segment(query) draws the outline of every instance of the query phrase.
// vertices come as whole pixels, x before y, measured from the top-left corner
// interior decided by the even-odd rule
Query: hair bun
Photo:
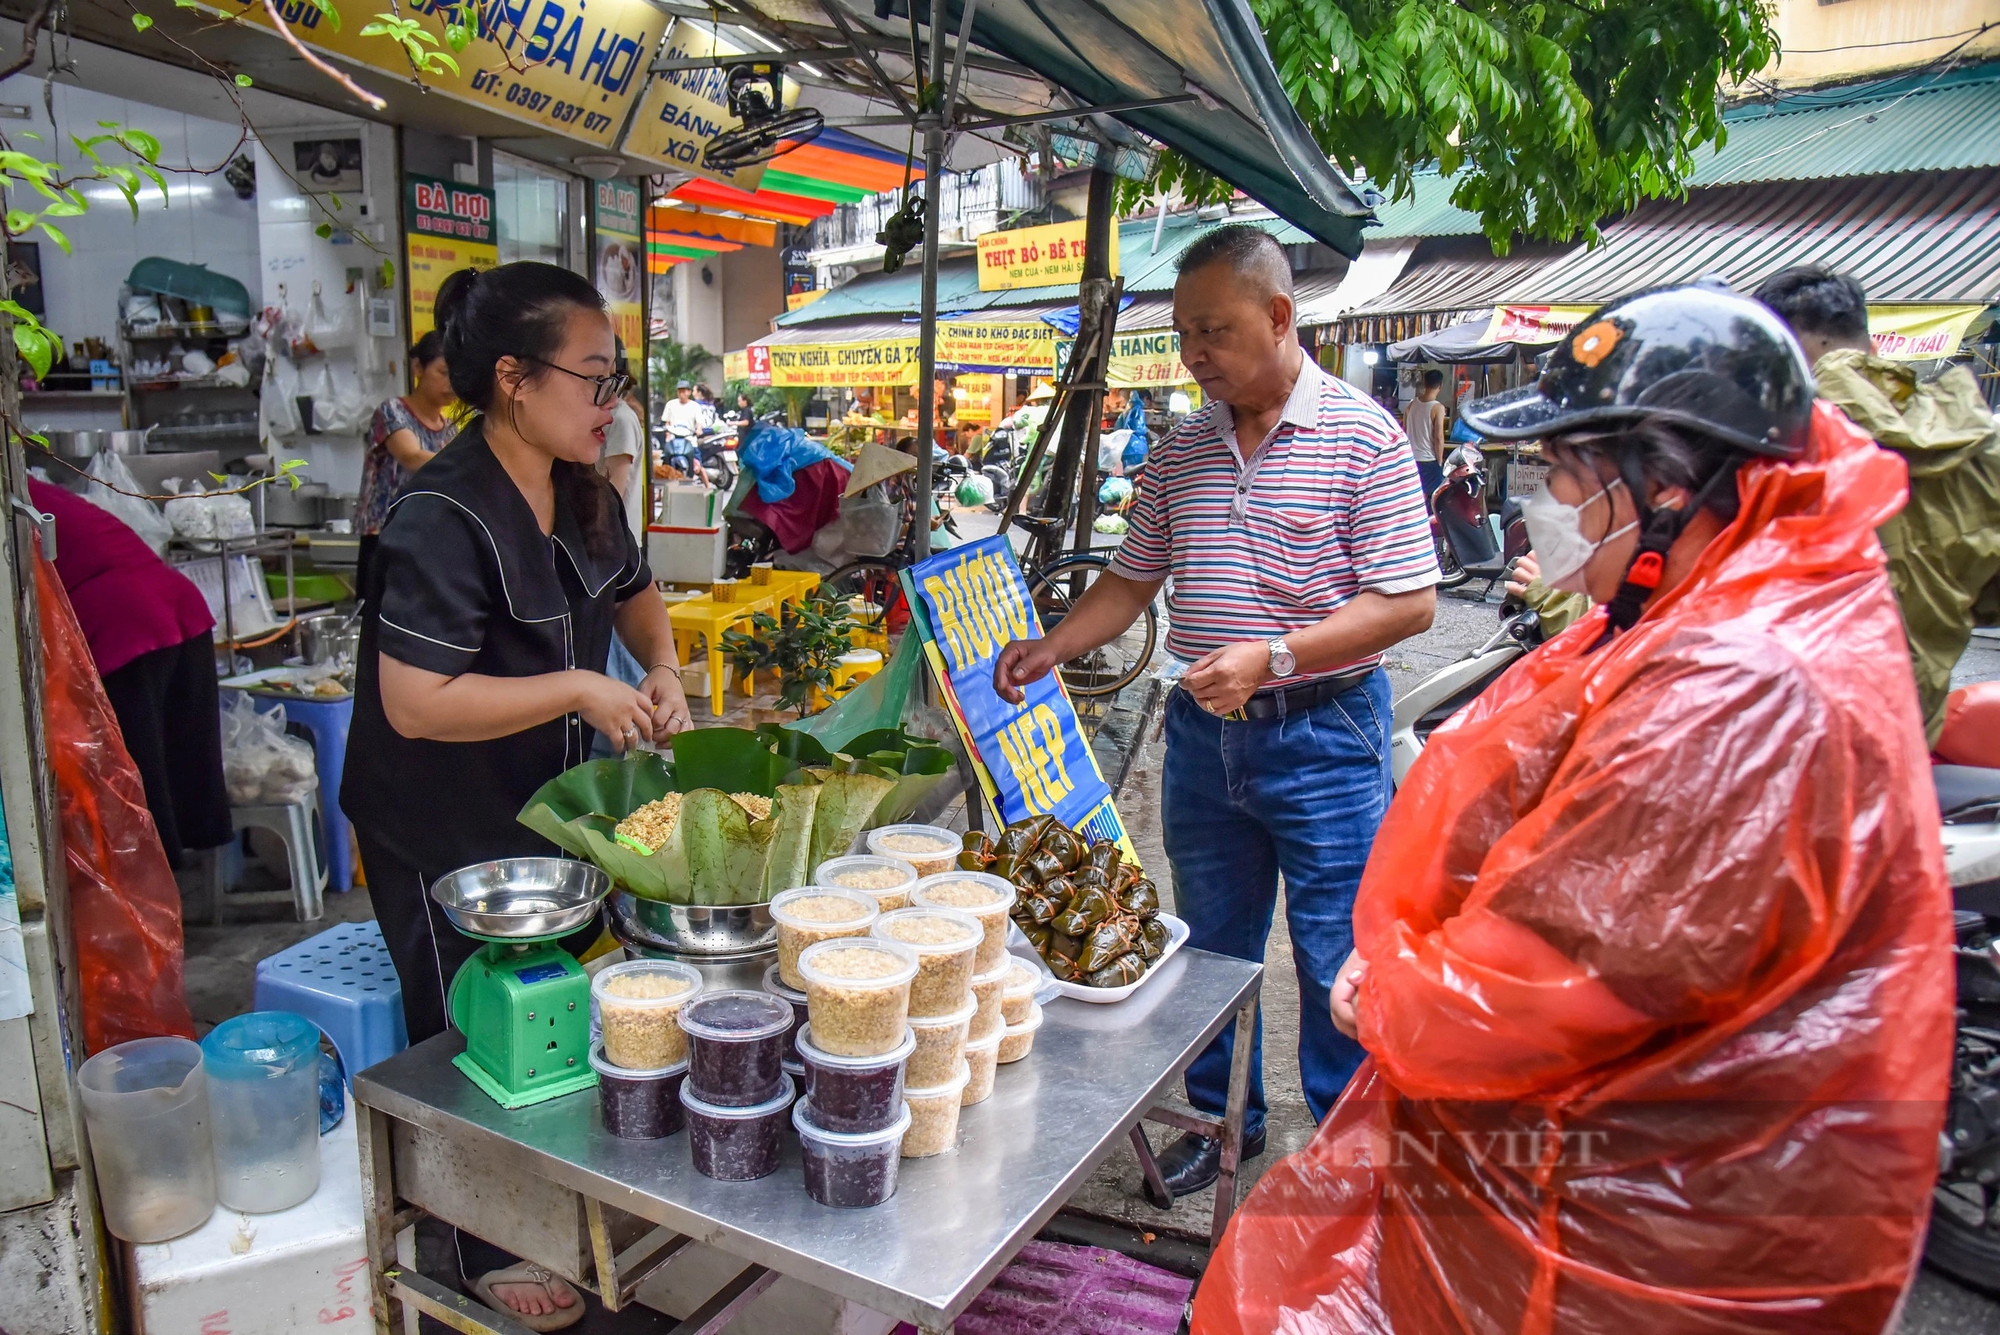
[[[464,313],[481,272],[470,267],[452,272],[440,283],[433,305],[434,327],[448,335],[452,324]]]

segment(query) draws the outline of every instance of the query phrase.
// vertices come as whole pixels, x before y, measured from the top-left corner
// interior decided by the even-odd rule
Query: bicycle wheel
[[[1128,630],[1101,648],[1069,661],[1059,670],[1071,694],[1086,697],[1112,696],[1138,678],[1148,665],[1160,641],[1157,609],[1151,603]],[[1092,554],[1070,555],[1029,573],[1029,590],[1045,633],[1051,632],[1094,580],[1108,569],[1109,557]]]
[[[900,567],[882,559],[851,562],[821,580],[820,591],[835,600],[849,603],[856,634],[852,637],[857,648],[874,647],[882,650],[886,660],[891,636],[900,636],[909,624],[909,610],[899,578]]]

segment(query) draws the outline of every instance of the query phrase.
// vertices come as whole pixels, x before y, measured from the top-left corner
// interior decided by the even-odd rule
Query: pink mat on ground
[[[1100,1248],[1031,1241],[954,1323],[954,1335],[1174,1335],[1195,1282]],[[901,1324],[893,1335],[917,1335],[915,1326]]]

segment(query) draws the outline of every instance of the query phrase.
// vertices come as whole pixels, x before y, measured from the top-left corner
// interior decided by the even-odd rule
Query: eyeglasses
[[[599,408],[608,406],[621,397],[630,389],[634,382],[630,375],[620,372],[599,376],[587,376],[543,359],[529,358],[548,368],[557,370],[594,386],[593,404]]]

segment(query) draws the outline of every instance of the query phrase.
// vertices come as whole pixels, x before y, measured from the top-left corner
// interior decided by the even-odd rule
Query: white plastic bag
[[[319,284],[315,282],[304,320],[303,340],[320,353],[344,351],[354,348],[357,338],[355,313],[350,302],[337,299],[329,305],[323,298]]]
[[[83,492],[85,498],[116,516],[129,526],[159,555],[164,555],[175,529],[154,503],[136,495],[127,495],[111,489],[116,487],[126,493],[139,493],[142,489],[121,457],[109,451],[101,451],[93,457],[86,470],[87,476],[104,485],[92,485]]]
[[[259,713],[249,695],[235,692],[221,712],[225,785],[232,806],[282,805],[311,800],[317,784],[313,747],[285,732],[285,713],[282,705]]]
[[[176,499],[166,502],[164,507],[165,517],[175,533],[185,538],[206,540],[229,539],[254,536],[256,529],[254,514],[247,497],[239,494],[208,495],[198,483],[190,483],[177,493]]]

